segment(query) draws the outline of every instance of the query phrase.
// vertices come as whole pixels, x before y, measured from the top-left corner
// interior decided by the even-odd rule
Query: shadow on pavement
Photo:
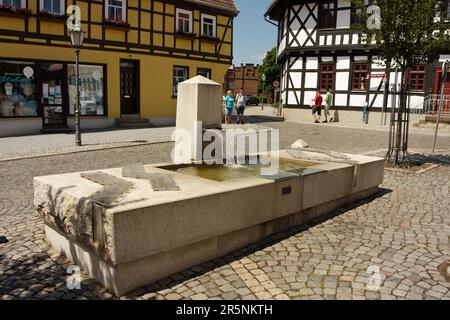
[[[367,204],[392,192],[392,190],[380,188],[379,192],[373,196],[338,209],[331,213],[320,218],[303,225],[295,227],[283,232],[276,233],[267,238],[245,247],[223,257],[216,258],[210,262],[205,263],[195,266],[184,271],[145,287],[151,292],[145,292],[148,293],[169,289],[169,290],[186,281],[203,275],[216,269],[246,257],[256,252],[264,249],[307,230],[346,213],[359,207]],[[126,297],[131,298],[136,297],[136,293],[131,293]],[[142,294],[142,288],[136,291],[138,294]],[[155,294],[155,299],[158,297]]]
[[[445,166],[450,166],[450,155],[434,154],[421,154],[415,153],[417,154],[411,154],[410,156],[413,162],[416,162],[420,164],[430,163]]]

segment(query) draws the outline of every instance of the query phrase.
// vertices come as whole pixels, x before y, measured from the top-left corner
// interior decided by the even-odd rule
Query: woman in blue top
[[[227,92],[227,96],[225,98],[226,106],[225,123],[227,124],[231,124],[231,118],[233,110],[233,109],[235,106],[235,100],[233,96],[233,92],[234,91],[230,90]]]

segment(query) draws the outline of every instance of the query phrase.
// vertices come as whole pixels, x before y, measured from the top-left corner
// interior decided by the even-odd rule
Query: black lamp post
[[[264,72],[261,77],[262,83],[262,98],[261,109],[264,110],[264,105],[265,89],[266,75]]]
[[[85,33],[81,28],[80,24],[76,23],[73,28],[69,31],[71,43],[72,47],[75,49],[76,59],[76,88],[77,94],[75,108],[75,140],[77,147],[82,145],[81,137],[80,124],[80,110],[81,106],[80,102],[79,69],[79,54],[82,47]]]

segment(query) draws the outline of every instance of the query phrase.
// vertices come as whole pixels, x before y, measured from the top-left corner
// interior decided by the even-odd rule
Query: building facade
[[[278,25],[278,60],[282,68],[281,95],[282,104],[286,107],[297,108],[307,108],[317,91],[331,89],[335,91],[334,100],[335,109],[360,111],[366,100],[374,111],[381,110],[385,105],[390,106],[392,98],[383,85],[387,80],[390,85],[395,83],[395,70],[389,70],[378,59],[374,52],[368,51],[361,34],[351,29],[355,9],[350,0],[332,0],[318,1],[296,0],[274,0],[265,15]],[[433,61],[424,62],[411,71],[408,79],[411,90],[411,106],[420,106],[426,96],[440,93],[442,65],[445,60],[450,59],[450,50]],[[445,16],[450,20],[450,5]],[[448,80],[450,89],[450,76]],[[399,80],[402,74],[398,74]]]
[[[247,95],[254,96],[258,96],[259,94],[258,90],[259,82],[259,65],[251,64],[242,64],[239,66],[234,65],[230,67],[225,75],[224,82],[224,92],[230,90],[234,90],[236,91],[243,87]]]
[[[82,27],[86,33],[83,48],[80,55],[80,75],[82,128],[97,128],[113,126],[118,119],[129,115],[146,118],[155,123],[171,122],[175,119],[176,107],[177,84],[199,74],[221,83],[232,61],[233,43],[233,21],[238,13],[234,0],[113,0],[102,1],[80,0],[0,0],[0,136],[66,129],[73,126],[76,91],[75,81],[74,52],[70,45],[68,29],[66,22],[72,12],[67,13],[67,8],[74,4],[80,8]]]

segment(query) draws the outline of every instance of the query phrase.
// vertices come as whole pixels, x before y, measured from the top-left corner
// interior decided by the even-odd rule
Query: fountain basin
[[[118,296],[196,265],[224,255],[278,232],[310,221],[345,205],[368,197],[376,193],[383,180],[384,160],[379,158],[347,155],[357,165],[331,162],[325,156],[324,161],[303,161],[295,159],[286,152],[280,152],[281,163],[290,163],[278,176],[262,177],[255,174],[230,176],[217,175],[217,171],[205,175],[200,165],[188,167],[169,164],[157,164],[144,166],[147,173],[170,175],[179,187],[180,191],[154,191],[148,179],[123,178],[121,168],[101,170],[103,174],[123,180],[124,193],[112,203],[107,205],[96,202],[92,197],[109,183],[103,185],[82,177],[88,173],[74,173],[34,178],[35,207],[44,219],[46,237],[51,246],[62,253]],[[129,182],[134,186],[126,189]]]

